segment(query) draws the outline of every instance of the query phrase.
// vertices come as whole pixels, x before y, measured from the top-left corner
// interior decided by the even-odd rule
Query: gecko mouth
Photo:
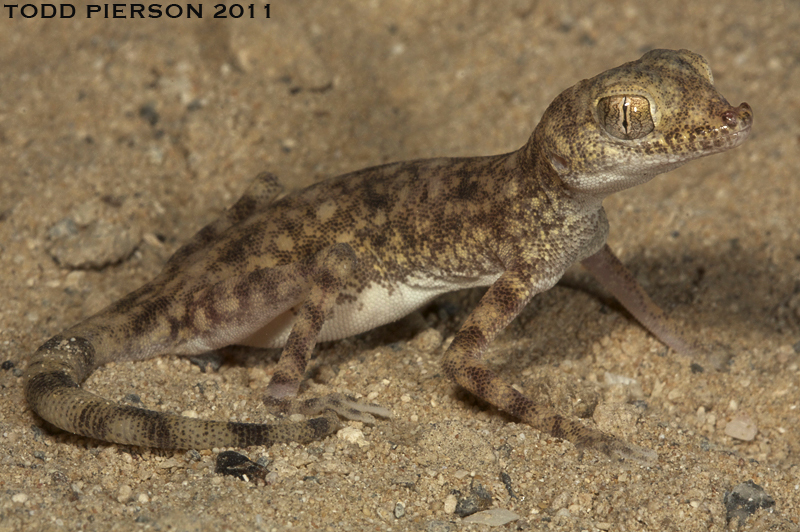
[[[735,146],[737,146],[748,138],[752,127],[752,114],[750,114],[741,119],[733,126],[732,126],[730,131],[724,133],[723,137],[731,139]]]
[[[731,132],[729,135],[730,137],[735,138],[738,143],[743,142],[749,135],[751,131],[751,124],[748,124],[741,129],[737,131]]]
[[[717,136],[709,138],[697,139],[692,142],[685,143],[687,147],[694,145],[694,149],[697,150],[699,156],[704,156],[713,154],[735,148],[742,144],[748,138],[750,131],[750,125],[738,130],[721,133]]]
[[[751,124],[746,124],[739,129],[732,131],[723,132],[719,138],[724,142],[724,147],[729,148],[737,147],[748,138],[751,130]]]
[[[750,135],[753,119],[753,113],[748,103],[743,103],[736,107],[731,107],[721,114],[723,124],[717,127],[696,131],[687,138],[681,139],[673,145],[686,147],[692,146],[704,155],[708,155],[737,147],[743,143]],[[671,144],[669,138],[666,143]]]
[[[709,131],[705,134],[696,133],[688,138],[676,139],[674,137],[665,139],[666,146],[668,146],[668,150],[676,154],[683,154],[694,152],[699,156],[709,155],[737,147],[743,143],[748,137],[750,133],[751,127],[749,124],[739,129],[732,131],[726,131],[721,128],[717,128]]]

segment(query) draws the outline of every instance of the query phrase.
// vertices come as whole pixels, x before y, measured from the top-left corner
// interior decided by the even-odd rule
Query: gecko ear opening
[[[559,175],[563,174],[569,171],[569,161],[565,158],[555,153],[549,153],[549,160],[551,164]]]

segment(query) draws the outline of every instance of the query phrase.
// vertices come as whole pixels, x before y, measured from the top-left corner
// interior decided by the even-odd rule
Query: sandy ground
[[[86,19],[82,8],[73,20],[10,19],[5,9],[0,20],[0,357],[0,530],[487,530],[487,525],[466,524],[452,512],[453,503],[481,484],[495,506],[520,516],[504,530],[669,531],[725,530],[724,493],[751,479],[776,501],[772,513],[761,510],[744,523],[744,530],[798,530],[800,499],[800,234],[797,215],[800,202],[800,3],[775,1],[581,2],[571,1],[327,2],[272,2],[268,21],[256,4],[257,19],[212,20],[207,2],[203,20]],[[669,352],[599,291],[559,286],[535,300],[491,348],[491,365],[530,394],[659,453],[655,467],[622,465],[535,431],[457,391],[438,370],[442,339],[451,338],[482,292],[455,293],[397,325],[320,348],[307,394],[339,391],[367,396],[392,409],[396,417],[371,427],[352,424],[348,432],[307,446],[285,445],[244,449],[249,458],[269,464],[268,484],[214,474],[216,451],[164,452],[107,444],[48,430],[25,406],[19,377],[29,354],[43,341],[150,279],[178,246],[239,196],[252,176],[265,168],[277,173],[288,188],[302,187],[331,175],[393,160],[446,155],[482,155],[509,151],[523,145],[542,112],[560,90],[657,47],[692,49],[709,59],[720,91],[734,104],[747,100],[755,111],[755,131],[745,146],[698,162],[605,201],[611,224],[610,244],[657,300],[698,336],[735,355],[729,372],[692,372],[691,361]],[[172,357],[101,368],[85,386],[114,400],[136,393],[149,408],[245,422],[263,419],[259,393],[274,368],[275,353],[231,353],[218,372],[203,373],[189,361]],[[751,442],[725,435],[729,421],[754,423],[759,431]],[[638,384],[609,386],[613,374],[635,379]],[[575,283],[588,278],[577,268],[567,276]]]

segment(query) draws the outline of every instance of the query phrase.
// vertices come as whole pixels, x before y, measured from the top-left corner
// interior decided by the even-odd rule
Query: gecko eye
[[[603,98],[598,103],[598,111],[601,124],[610,135],[623,140],[632,140],[641,138],[654,130],[654,123],[650,111],[650,103],[645,97],[631,95],[619,95]]]

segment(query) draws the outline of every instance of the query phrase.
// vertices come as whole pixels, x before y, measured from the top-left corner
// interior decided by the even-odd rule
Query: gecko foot
[[[693,355],[693,371],[702,371],[703,368],[708,368],[713,371],[722,372],[726,372],[730,370],[730,366],[733,362],[734,354],[732,350],[729,346],[716,342],[710,343],[704,343],[698,344]]]
[[[629,461],[636,462],[642,465],[652,465],[656,463],[658,459],[658,454],[653,450],[618,440],[614,440],[601,449],[606,455],[613,459],[627,462]]]
[[[314,416],[326,411],[332,411],[345,419],[363,422],[369,424],[376,424],[375,416],[389,419],[393,416],[390,410],[378,405],[360,402],[351,397],[337,393],[322,397],[302,400],[295,399],[277,398],[270,396],[264,398],[265,405],[273,412],[283,414],[302,414],[310,416]]]
[[[576,419],[565,417],[557,413],[541,415],[543,408],[539,406],[539,415],[533,415],[530,411],[522,418],[537,429],[548,433],[571,442],[579,451],[590,450],[597,451],[616,461],[636,462],[642,465],[654,465],[658,459],[658,454],[653,450],[635,445],[607,433],[585,425]]]
[[[581,451],[588,449],[598,451],[614,461],[635,462],[644,465],[652,465],[656,463],[658,459],[658,454],[653,450],[626,442],[606,433],[595,430],[581,425],[574,434],[575,439],[568,438]]]

